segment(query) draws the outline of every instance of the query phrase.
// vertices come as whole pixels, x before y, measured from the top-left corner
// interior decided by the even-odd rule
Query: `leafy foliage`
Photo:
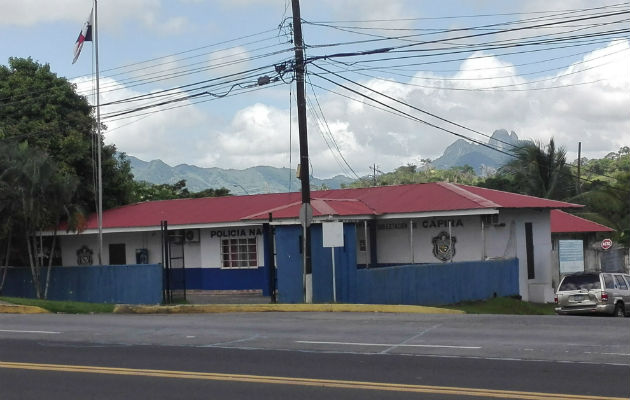
[[[30,149],[37,149],[47,153],[57,165],[60,173],[78,177],[80,189],[74,195],[73,202],[87,211],[95,211],[95,189],[94,178],[95,174],[96,124],[92,108],[84,97],[77,94],[75,85],[51,72],[49,65],[42,65],[29,58],[9,58],[9,66],[0,66],[0,146],[5,146],[10,142],[27,142]],[[129,165],[124,156],[115,158],[115,146],[102,144],[103,206],[107,208],[129,203],[133,179]]]
[[[435,182],[444,181],[471,185],[476,183],[479,179],[476,175],[473,168],[467,165],[462,167],[458,166],[450,168],[446,170],[438,170],[433,168],[429,159],[422,160],[423,164],[420,168],[413,164],[399,167],[394,171],[390,173],[385,173],[377,176],[367,177],[361,179],[343,187],[351,187],[356,188],[360,187],[381,186],[407,184]]]
[[[560,200],[564,199],[571,194],[572,185],[571,172],[566,162],[566,152],[563,147],[557,148],[552,137],[545,147],[540,142],[527,144],[517,147],[514,151],[515,159],[511,161],[500,169],[500,175],[509,175],[514,182],[518,182],[520,188],[519,193],[545,198]]]
[[[226,188],[212,189],[212,188],[203,190],[199,192],[190,192],[186,187],[186,180],[181,180],[173,184],[154,184],[143,181],[137,182],[134,183],[133,194],[133,201],[135,202],[161,200],[167,200],[185,198],[218,197],[230,195],[230,191]]]
[[[590,219],[615,229],[614,239],[630,247],[630,147],[624,146],[617,152],[610,153],[602,159],[587,160],[589,159],[581,159],[581,180],[578,194],[567,200],[585,205],[585,208],[578,213],[582,217]]]

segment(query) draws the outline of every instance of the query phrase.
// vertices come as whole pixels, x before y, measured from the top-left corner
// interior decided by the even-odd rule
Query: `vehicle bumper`
[[[562,315],[575,314],[573,315],[586,314],[613,314],[615,308],[615,304],[597,304],[599,305],[577,306],[572,306],[556,307],[555,310],[556,313]]]

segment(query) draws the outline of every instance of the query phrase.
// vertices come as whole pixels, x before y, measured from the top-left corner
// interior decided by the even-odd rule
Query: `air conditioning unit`
[[[186,229],[184,233],[184,238],[186,243],[198,243],[200,240],[200,233],[199,229]]]
[[[489,214],[485,215],[482,215],[482,222],[486,225],[497,225],[499,222],[499,218],[498,214]]]

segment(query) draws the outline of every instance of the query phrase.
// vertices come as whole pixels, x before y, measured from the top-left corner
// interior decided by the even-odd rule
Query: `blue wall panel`
[[[300,250],[300,242],[303,229],[299,226],[275,226],[276,246],[277,285],[278,295],[278,302],[285,303],[303,303],[303,293],[302,254]]]
[[[412,265],[364,269],[358,270],[357,281],[357,299],[359,303],[378,304],[397,304],[440,305],[456,303],[464,301],[481,300],[495,296],[510,296],[519,294],[518,280],[518,259],[513,259],[505,260],[478,262],[467,262],[421,265]]]
[[[267,268],[262,267],[256,268],[232,269],[210,268],[188,268],[184,269],[178,268],[171,271],[173,278],[173,289],[182,289],[182,274],[185,274],[186,289],[195,290],[258,290],[262,289],[264,293],[268,293],[268,277]]]
[[[93,266],[87,267],[52,267],[48,299],[53,300],[82,301],[87,302],[129,304],[157,304],[162,302],[162,266],[156,265]],[[35,297],[30,270],[26,268],[15,268],[8,271],[6,284],[2,294],[7,296],[26,297]]]
[[[335,278],[337,302],[344,303],[351,303],[356,302],[356,230],[354,224],[344,224],[344,246],[335,248],[334,252],[335,256]],[[333,302],[332,269],[332,248],[323,248],[323,241],[322,224],[312,225],[312,247],[313,289],[313,302],[318,303],[328,303]]]
[[[303,229],[299,226],[275,226],[276,235],[277,263],[278,301],[286,303],[303,303],[302,254],[300,250],[300,240]],[[337,293],[337,302],[356,302],[356,233],[354,224],[345,224],[344,229],[344,247],[335,248],[335,273]],[[313,303],[326,303],[333,302],[332,274],[332,256],[330,248],[323,248],[322,224],[312,224],[311,229],[311,255],[312,269]]]

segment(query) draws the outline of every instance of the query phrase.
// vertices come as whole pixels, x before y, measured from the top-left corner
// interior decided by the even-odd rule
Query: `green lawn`
[[[85,302],[63,301],[43,300],[27,298],[4,297],[0,297],[0,300],[10,303],[20,305],[37,306],[54,313],[86,314],[91,313],[111,313],[114,308],[115,304],[89,303]]]
[[[454,309],[463,311],[469,314],[502,314],[525,315],[551,315],[555,314],[554,310],[555,304],[546,304],[525,302],[518,299],[506,297],[500,297],[482,301],[472,302],[465,302],[441,307],[443,308]]]

